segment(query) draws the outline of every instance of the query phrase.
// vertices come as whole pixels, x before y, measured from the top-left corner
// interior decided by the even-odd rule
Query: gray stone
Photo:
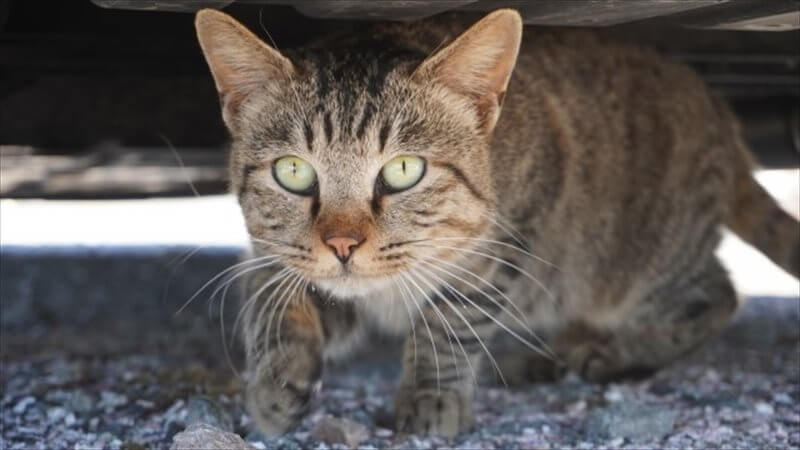
[[[368,430],[364,425],[347,419],[325,416],[315,425],[311,432],[311,437],[316,440],[323,442],[329,445],[339,444],[343,444],[349,447],[355,447],[368,438]]]
[[[588,437],[606,439],[627,438],[633,441],[649,441],[662,438],[673,430],[677,413],[663,406],[638,403],[622,402],[603,408],[599,408],[590,412],[585,423],[585,431]]]
[[[82,391],[74,391],[68,393],[65,402],[65,406],[76,413],[83,414],[91,413],[94,409],[96,401],[92,396]]]
[[[227,432],[233,432],[233,421],[231,416],[225,409],[212,399],[206,396],[195,396],[190,398],[187,404],[187,412],[185,421],[186,425],[191,425],[201,423],[207,424]]]
[[[211,450],[255,450],[255,448],[247,443],[237,434],[224,431],[206,424],[195,424],[189,426],[187,429],[175,435],[169,450],[192,450],[196,449]]]
[[[128,398],[124,395],[109,391],[102,391],[101,394],[101,398],[98,406],[103,409],[107,412],[113,411],[115,409],[128,403]]]
[[[48,421],[52,424],[60,422],[67,416],[68,412],[65,408],[61,407],[54,407],[47,410],[47,415]]]
[[[31,396],[27,396],[22,399],[13,407],[12,411],[16,414],[20,415],[24,413],[28,407],[36,402],[35,398]]]

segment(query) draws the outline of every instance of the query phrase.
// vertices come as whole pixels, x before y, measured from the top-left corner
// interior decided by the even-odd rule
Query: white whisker
[[[505,219],[496,211],[489,213],[484,213],[483,215],[502,231],[509,235],[509,236],[523,248],[529,249],[529,247],[526,242],[523,235],[511,225],[510,221],[506,220],[506,225],[501,221]]]
[[[470,358],[457,334],[451,324],[444,318],[444,314],[440,310],[439,314],[442,321],[449,328],[449,332],[455,337],[472,375],[472,380],[473,384],[477,385],[477,374],[473,366]],[[441,294],[432,283],[419,273],[413,270],[412,271],[419,277],[422,282],[426,283],[436,295],[440,298],[452,309],[453,307]],[[433,301],[429,299],[431,305],[439,310]],[[475,335],[478,340],[480,341],[480,336]],[[454,311],[459,314],[458,310]],[[456,365],[457,370],[458,372],[458,365]],[[452,348],[450,352],[454,352]]]
[[[429,257],[424,260],[417,259],[420,263],[425,264],[450,276],[466,284],[473,289],[479,292],[486,298],[496,305],[513,319],[534,337],[537,341],[552,358],[557,358],[555,354],[549,347],[535,332],[524,319],[526,315],[507,295],[491,283],[469,270],[440,259],[432,257]],[[511,304],[515,311],[520,317],[514,315],[498,301],[470,282],[446,269],[435,265],[427,260],[434,261],[454,268],[462,271],[476,278],[488,286],[509,303]]]
[[[503,246],[512,249],[558,270],[560,270],[556,265],[524,249],[510,244],[508,243],[496,240],[470,237],[440,237],[427,239],[425,241],[449,241],[456,240],[454,241],[464,240]]]
[[[463,346],[457,336],[454,329],[450,326],[449,322],[430,296],[423,290],[417,286],[420,291],[423,295],[426,302],[440,321],[444,328],[445,334],[449,344],[451,352],[451,356],[456,360],[456,374],[459,379],[461,379],[460,370],[458,363],[458,358],[453,345],[451,336],[455,338],[460,348],[467,359],[469,360]],[[409,274],[413,277],[415,275],[422,281],[424,280],[429,287],[435,292],[435,287],[431,286],[419,273],[410,269]]]
[[[245,311],[249,310],[255,303],[258,295],[259,295],[270,286],[279,280],[285,277],[290,273],[290,269],[284,268],[275,274],[256,291],[256,293],[247,299],[242,306],[233,325],[233,332],[236,333],[236,331]]]
[[[517,307],[515,303],[504,293],[491,283],[469,270],[443,260],[430,256],[421,258],[414,258],[418,261],[442,272],[462,282],[474,290],[482,294],[488,300],[499,307],[504,312],[514,319],[520,326],[533,335],[533,332],[528,323],[524,321],[525,313]],[[447,265],[466,273],[476,278],[489,287],[506,301],[511,304],[515,311],[519,316],[513,314],[500,302],[471,282],[457,275],[446,269],[437,266],[429,261],[434,261],[438,263]]]
[[[165,283],[164,289],[162,291],[162,299],[166,299],[169,292],[169,289],[173,279],[177,273],[179,268],[201,250],[212,245],[211,243],[197,246],[193,249],[182,253],[172,258],[166,265],[171,269],[170,273]]]
[[[501,258],[479,251],[456,247],[431,245],[422,243],[412,245],[423,246],[442,249],[447,249],[485,257],[506,266],[514,269],[522,275],[533,281],[547,294],[551,301],[556,302],[555,296],[536,278],[534,276],[517,265],[509,262]]]
[[[282,330],[284,326],[283,320],[284,320],[286,309],[287,311],[289,305],[293,302],[297,289],[304,281],[303,277],[298,273],[288,290],[288,294],[285,301],[283,301],[284,304],[278,317],[277,338],[278,352],[284,355],[286,354],[283,348],[282,341]],[[268,335],[266,339],[269,339]]]
[[[271,333],[270,332],[276,311],[281,308],[284,297],[284,292],[294,281],[299,276],[290,268],[287,274],[264,302],[260,309],[255,324],[259,327],[258,338],[258,342],[262,341],[260,328],[263,321],[264,314],[269,310],[269,315],[263,341],[265,342],[264,353],[269,352],[269,346]],[[273,303],[273,299],[277,296],[278,300]],[[280,327],[280,322],[277,326]]]
[[[404,291],[402,290],[400,285],[395,277],[392,277],[391,280],[394,285],[400,293],[400,297],[403,303],[404,307],[407,312],[412,335],[412,340],[414,348],[414,365],[416,368],[417,360],[417,342],[415,326],[415,321],[412,313],[408,305],[408,301],[414,301],[411,299],[407,299]]]
[[[176,311],[175,315],[179,314],[203,291],[221,277],[225,276],[228,273],[235,270],[239,267],[250,264],[256,264],[268,260],[270,261],[279,257],[275,255],[268,255],[261,257],[252,259],[235,264],[222,271],[213,277],[199,289]]]
[[[551,356],[508,327],[479,305],[454,287],[448,282],[442,278],[432,273],[431,273],[437,280],[445,285],[461,298],[479,311],[505,331],[515,338],[520,342],[538,354],[551,359]]]
[[[434,360],[436,368],[437,380],[437,391],[441,390],[440,389],[440,382],[439,384],[440,372],[438,354],[431,330],[424,313],[416,301],[412,301],[412,304],[414,304],[418,311],[423,321],[424,325],[428,332],[430,341],[434,356]],[[408,275],[404,273],[401,273],[401,281],[406,288],[409,293],[411,293],[410,289],[406,283],[406,280],[411,281]],[[416,377],[417,368],[415,365],[414,369]]]
[[[269,310],[271,315],[266,328],[266,335],[269,336],[270,327],[274,316],[274,308],[273,299],[283,290],[285,283],[291,280],[294,273],[290,268],[285,267],[280,274],[258,289],[248,300],[248,306],[252,300],[254,307],[256,301],[265,290],[271,285],[278,282],[278,284],[264,301],[259,309],[255,320],[248,320],[250,329],[255,329],[255,332],[248,333],[250,337],[248,347],[248,353],[258,352],[265,353],[268,351],[269,341],[262,338],[263,322],[263,316]]]
[[[262,264],[241,270],[230,276],[224,281],[219,284],[212,292],[209,298],[212,301],[216,296],[221,290],[225,296],[229,287],[235,280],[249,273],[267,268],[278,263],[276,259]],[[211,310],[211,306],[209,303],[209,315]]]
[[[498,374],[504,385],[508,386],[500,368],[488,347],[469,321],[447,298],[440,294],[439,295],[440,297],[457,315],[473,334],[485,353]],[[445,288],[455,293],[460,294],[455,288],[445,282]],[[429,274],[443,281],[433,273],[429,272]]]

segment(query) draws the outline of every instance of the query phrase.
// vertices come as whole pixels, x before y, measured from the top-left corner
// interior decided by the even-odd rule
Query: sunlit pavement
[[[172,198],[137,200],[84,201],[0,200],[0,246],[42,246],[97,246],[129,247],[136,246],[174,246],[241,247],[245,245],[246,235],[240,212],[234,198],[228,195],[193,198]],[[719,254],[730,271],[740,293],[744,295],[800,296],[800,283],[734,236],[727,235],[719,250]],[[758,172],[758,178],[786,209],[800,218],[800,170],[773,170]]]

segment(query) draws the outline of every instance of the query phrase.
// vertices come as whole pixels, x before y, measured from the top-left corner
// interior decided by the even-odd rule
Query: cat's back
[[[495,184],[502,213],[530,235],[540,250],[570,268],[595,288],[597,297],[616,298],[635,279],[645,279],[663,271],[674,257],[674,249],[691,248],[728,214],[726,192],[731,188],[737,155],[735,126],[725,110],[690,67],[671,61],[644,46],[616,41],[593,31],[527,27],[504,109],[493,138],[494,165],[504,176]],[[626,275],[617,282],[606,281],[619,274]]]
[[[569,113],[580,114],[586,119],[605,118],[605,126],[613,126],[611,119],[617,118],[648,115],[665,119],[676,125],[689,124],[694,115],[705,115],[708,120],[716,115],[715,106],[705,85],[693,70],[684,64],[670,60],[649,47],[608,37],[602,32],[586,29],[526,27],[524,37],[510,91],[514,94],[517,105],[525,103],[526,97],[534,99],[544,96],[555,98]]]

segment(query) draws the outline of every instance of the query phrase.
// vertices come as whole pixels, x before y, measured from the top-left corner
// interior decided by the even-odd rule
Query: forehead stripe
[[[373,103],[370,102],[364,107],[361,120],[356,132],[356,137],[361,140],[364,136],[366,129],[370,122],[373,116],[377,109]]]
[[[392,125],[390,121],[386,120],[380,130],[379,135],[379,153],[383,153]]]
[[[486,202],[486,198],[480,193],[474,185],[468,178],[459,168],[454,165],[450,163],[442,162],[435,162],[431,163],[436,167],[442,168],[450,172],[456,180],[460,182],[465,185],[472,195],[479,200]]]
[[[313,145],[314,137],[313,130],[310,123],[308,121],[304,121],[304,134],[309,152],[313,152]]]
[[[333,137],[333,127],[332,120],[330,111],[324,114],[324,131],[327,142],[330,143]]]

